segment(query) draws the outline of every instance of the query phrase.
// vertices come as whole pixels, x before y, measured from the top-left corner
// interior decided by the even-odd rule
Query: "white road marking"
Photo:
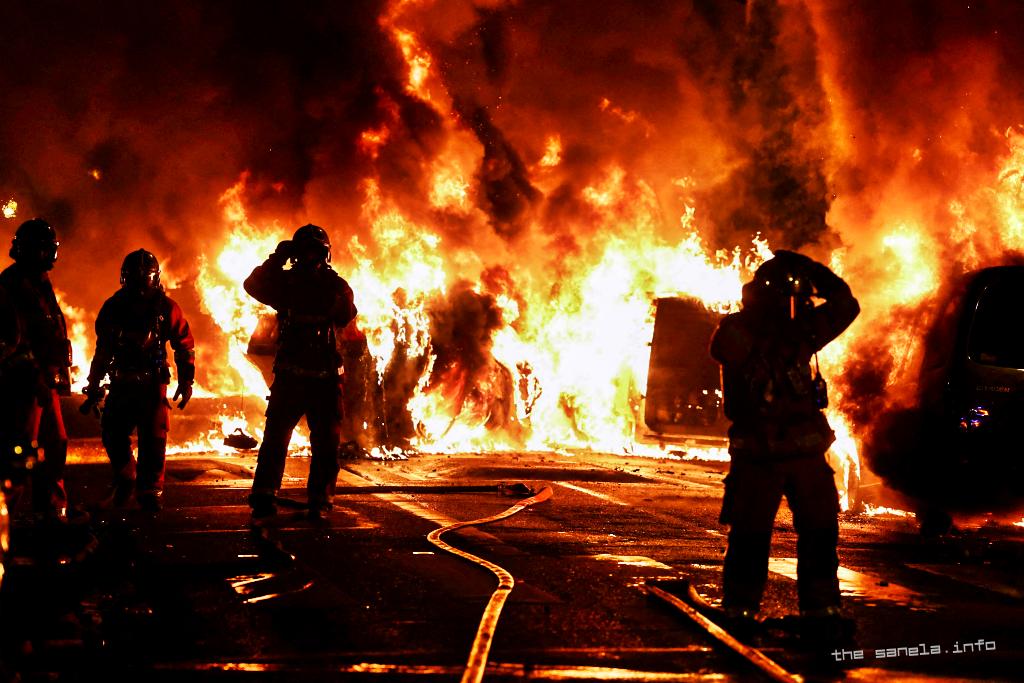
[[[708,490],[721,490],[724,484],[706,484],[694,481],[690,479],[679,477],[673,477],[655,473],[643,473],[642,477],[659,481],[679,486],[696,488]]]
[[[841,593],[845,596],[859,598],[869,602],[884,601],[920,608],[930,606],[924,595],[907,587],[889,581],[877,575],[859,572],[840,566],[837,573],[839,580]],[[769,558],[769,571],[797,581],[797,558]]]
[[[367,492],[375,497],[387,502],[404,511],[443,527],[455,524],[459,520],[454,520],[417,502],[411,496],[393,493],[377,493]],[[461,529],[459,534],[492,543],[504,543],[492,535],[474,528]],[[338,478],[343,478],[350,484],[354,486],[366,486],[367,480],[357,476],[345,470],[341,470]]]
[[[560,481],[555,483],[559,486],[567,488],[620,506],[630,506],[630,504],[614,497],[576,485]]]
[[[594,559],[606,561],[613,561],[620,565],[660,569],[674,571],[673,567],[645,556],[633,555],[617,555],[604,553],[590,556]]]

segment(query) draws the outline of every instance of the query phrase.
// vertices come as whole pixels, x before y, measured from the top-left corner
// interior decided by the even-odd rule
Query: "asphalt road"
[[[509,570],[516,582],[497,624],[484,680],[766,680],[746,661],[720,645],[687,617],[646,593],[644,582],[689,579],[712,603],[717,599],[726,530],[717,523],[724,464],[593,454],[421,455],[407,461],[349,463],[341,474],[335,508],[324,525],[312,522],[285,508],[263,536],[250,531],[245,497],[255,460],[253,455],[194,454],[170,459],[165,510],[154,518],[137,511],[92,511],[91,520],[69,532],[60,552],[41,552],[37,531],[22,520],[0,603],[4,621],[0,642],[7,671],[27,680],[139,678],[158,680],[239,677],[279,680],[459,680],[496,580],[492,572],[431,545],[426,536],[440,526],[500,514],[524,496],[497,485],[521,482],[536,491],[550,485],[554,496],[499,522],[448,533],[443,540]],[[958,534],[934,540],[921,539],[912,518],[847,516],[842,521],[840,574],[848,610],[858,623],[856,642],[842,651],[786,637],[760,637],[752,643],[789,671],[819,680],[1023,680],[1024,640],[1018,625],[1024,591],[1024,529],[1008,524],[964,525]],[[786,506],[779,514],[764,612],[775,617],[795,613],[795,538]],[[108,475],[96,442],[77,442],[67,478],[72,495],[88,507],[103,497]],[[294,456],[288,463],[286,494],[301,501],[308,459]]]

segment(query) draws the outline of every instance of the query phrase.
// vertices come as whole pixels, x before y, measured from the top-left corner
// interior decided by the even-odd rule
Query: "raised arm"
[[[291,241],[286,240],[280,243],[275,251],[261,265],[256,267],[243,284],[245,291],[256,300],[278,310],[287,307],[287,303],[284,299],[284,293],[286,289],[283,285],[284,272],[283,268],[291,254]]]
[[[821,263],[810,261],[809,275],[815,287],[818,297],[825,299],[824,303],[814,308],[810,316],[811,338],[815,349],[820,349],[836,338],[853,323],[860,311],[859,303],[846,282]]]

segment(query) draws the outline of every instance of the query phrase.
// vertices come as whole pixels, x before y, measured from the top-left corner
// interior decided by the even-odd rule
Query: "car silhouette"
[[[924,337],[922,362],[917,384],[917,404],[880,415],[865,448],[869,466],[891,487],[909,498],[926,533],[942,533],[951,526],[950,513],[1007,511],[1024,501],[1022,445],[1024,441],[1024,266],[996,266],[972,272],[957,280],[941,298],[937,316]]]

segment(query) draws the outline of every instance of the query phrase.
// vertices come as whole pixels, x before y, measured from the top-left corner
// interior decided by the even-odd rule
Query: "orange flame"
[[[94,346],[94,340],[91,334],[91,327],[88,321],[87,312],[82,308],[71,305],[67,301],[67,295],[58,289],[54,288],[57,301],[66,320],[68,335],[72,348],[72,392],[82,392],[86,386],[90,360]]]

